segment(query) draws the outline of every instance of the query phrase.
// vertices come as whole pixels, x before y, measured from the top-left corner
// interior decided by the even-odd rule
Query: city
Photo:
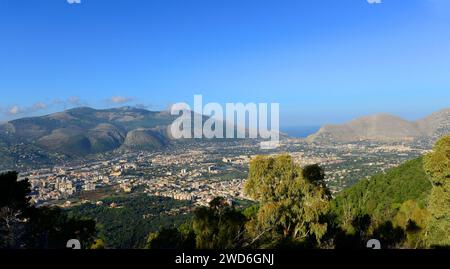
[[[159,152],[138,152],[112,153],[96,156],[97,160],[73,166],[57,166],[21,172],[20,177],[29,179],[32,185],[32,202],[38,205],[55,204],[66,207],[88,202],[97,203],[96,199],[117,193],[145,193],[152,196],[160,196],[191,201],[193,206],[206,205],[215,197],[220,196],[232,201],[238,199],[250,199],[243,194],[243,185],[247,177],[248,165],[251,158],[259,154],[274,154],[289,153],[299,165],[320,164],[325,170],[325,180],[332,193],[336,193],[366,177],[393,167],[407,160],[428,152],[428,149],[402,143],[385,144],[369,142],[329,145],[312,144],[296,138],[285,138],[280,147],[265,153],[256,146],[254,141],[246,140],[227,142],[217,142],[179,143]]]

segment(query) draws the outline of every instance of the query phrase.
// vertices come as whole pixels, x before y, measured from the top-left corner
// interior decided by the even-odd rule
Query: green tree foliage
[[[96,239],[92,245],[91,245],[90,249],[103,249],[105,248],[105,244],[103,240],[104,239]]]
[[[69,216],[80,217],[88,217],[96,220],[99,237],[103,239],[105,248],[130,249],[148,247],[147,237],[150,233],[155,232],[164,228],[171,228],[176,227],[183,223],[188,219],[192,217],[192,214],[186,214],[172,213],[181,208],[189,205],[190,201],[182,201],[164,197],[149,196],[145,194],[130,195],[109,197],[102,200],[103,204],[99,205],[88,203],[73,207],[67,209]],[[114,203],[118,207],[109,207]]]
[[[450,201],[450,134],[440,139],[433,148],[433,151],[425,156],[424,164],[424,168],[430,178],[433,185],[430,195],[428,209],[429,213],[429,219],[427,227],[427,244],[432,247],[450,247],[450,207],[449,209]]]
[[[436,142],[433,148],[433,151],[425,156],[424,163],[424,168],[426,172],[431,178],[433,185],[443,185],[450,180],[450,135],[446,135]]]
[[[426,207],[431,189],[431,185],[423,168],[423,157],[406,162],[397,167],[363,180],[338,194],[331,203],[332,213],[331,221],[334,228],[338,247],[365,247],[364,241],[371,237],[381,239],[383,247],[395,247],[418,248],[424,247],[424,238],[428,212]],[[371,219],[369,227],[362,232],[361,227],[355,226],[355,219],[368,214]]]
[[[423,169],[423,162],[421,158],[405,162],[405,163],[384,173],[377,174],[367,179],[362,180],[349,188],[344,190],[336,196],[331,205],[333,212],[344,229],[351,232],[352,228],[351,222],[356,216],[360,215],[369,214],[372,218],[372,226],[374,227],[393,220],[403,203],[409,200],[413,200],[417,202],[419,206],[425,207],[431,189],[431,185]]]
[[[303,178],[304,178],[311,183],[320,186],[324,187],[324,189],[326,192],[327,196],[331,199],[332,195],[328,188],[326,188],[326,184],[324,180],[325,178],[325,172],[323,168],[317,164],[313,164],[311,165],[306,165],[302,170]]]
[[[426,208],[422,205],[413,200],[407,200],[402,204],[393,220],[393,225],[400,227],[404,230],[406,234],[405,247],[412,249],[413,248],[422,248],[426,247],[424,237],[425,239],[425,230],[427,223],[429,213]]]
[[[9,172],[0,175],[0,248],[66,248],[66,242],[70,239],[78,239],[85,248],[91,245],[94,236],[96,232],[95,227],[95,222],[89,219],[69,218],[63,211],[58,208],[50,208],[46,207],[36,208],[32,206],[29,202],[30,185],[27,179],[18,181],[17,172]]]
[[[351,230],[345,230],[338,226],[332,221],[330,224],[330,232],[326,236],[328,241],[324,245],[332,248],[341,249],[365,249],[369,239],[377,239],[380,241],[382,248],[393,248],[403,246],[406,237],[405,230],[401,227],[395,226],[390,220],[375,226],[370,215],[368,214],[364,214],[362,215],[357,215],[351,222]]]
[[[328,230],[326,234],[323,239],[324,241],[323,246],[327,248],[346,249],[356,249],[365,247],[365,244],[370,237],[369,228],[371,224],[372,220],[370,215],[366,214],[362,215],[357,215],[354,219],[350,221],[352,229],[352,232],[350,232],[341,228],[340,223],[336,221],[335,217],[331,213],[327,218],[328,226]]]
[[[94,220],[83,217],[81,218],[71,218],[67,216],[67,213],[56,207],[43,207],[38,209],[34,208],[28,216],[27,232],[25,240],[27,248],[48,249],[66,248],[66,244],[69,239],[77,239],[80,241],[82,248],[90,248],[90,247],[95,239],[96,229],[96,225]]]
[[[372,236],[374,238],[378,239],[381,243],[384,249],[385,248],[393,248],[401,246],[401,245],[404,241],[406,237],[405,231],[400,227],[396,226],[395,228],[391,221],[388,221],[382,224],[381,224],[373,231]]]
[[[430,247],[450,247],[450,211],[449,207],[450,203],[450,182],[447,182],[440,187],[433,187],[430,197],[428,210],[430,213],[430,217],[427,226],[427,242]]]
[[[164,228],[157,232],[153,232],[148,235],[147,239],[146,248],[151,249],[191,249],[195,248],[195,235],[191,229],[187,233],[182,230],[184,229],[176,228]]]
[[[325,172],[324,169],[317,164],[312,164],[314,165],[305,165],[307,166],[303,167],[302,174],[304,178],[313,183],[322,184],[325,176]]]
[[[244,215],[239,211],[228,205],[225,199],[221,197],[216,197],[209,203],[209,207],[200,207],[195,210],[193,221],[193,229],[196,235],[196,247],[200,249],[229,249],[238,248],[242,245],[244,236],[244,226],[246,219]]]
[[[260,203],[255,217],[246,225],[249,238],[249,244],[261,247],[272,247],[286,245],[299,245],[311,239],[319,243],[327,228],[327,224],[320,220],[329,209],[329,201],[328,192],[325,186],[321,184],[316,184],[303,177],[303,172],[300,166],[296,165],[288,154],[274,157],[259,156],[251,160],[250,165],[249,176],[244,189],[245,193]]]

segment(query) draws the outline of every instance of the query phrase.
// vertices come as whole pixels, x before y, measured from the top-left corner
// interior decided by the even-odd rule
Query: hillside
[[[450,109],[445,109],[432,114],[424,119],[416,121],[408,121],[392,115],[386,114],[378,114],[359,118],[341,125],[325,125],[319,131],[314,134],[309,136],[306,140],[310,142],[326,143],[341,142],[351,142],[365,140],[388,142],[389,141],[409,141],[427,139],[431,142],[444,134],[450,132]]]
[[[367,179],[362,180],[338,194],[332,203],[333,210],[343,222],[345,218],[351,219],[357,215],[366,214],[372,215],[373,219],[379,222],[384,222],[393,218],[402,204],[408,200],[415,200],[420,206],[424,207],[431,189],[431,184],[423,168],[423,157],[406,162],[395,168],[393,168],[384,173],[377,174]]]
[[[189,203],[188,201],[173,200],[169,198],[148,196],[144,194],[137,195],[110,197],[102,200],[102,205],[97,205],[88,203],[73,207],[66,210],[70,216],[75,216],[94,219],[98,225],[99,229],[99,236],[105,240],[107,248],[141,248],[144,246],[147,234],[152,231],[156,231],[164,227],[171,227],[179,225],[191,217],[188,213],[184,214]],[[112,204],[117,206],[112,208]]]
[[[149,129],[139,128],[128,132],[122,146],[124,148],[141,150],[146,149],[150,150],[159,148],[168,144],[168,140],[164,133],[159,131],[155,129]]]

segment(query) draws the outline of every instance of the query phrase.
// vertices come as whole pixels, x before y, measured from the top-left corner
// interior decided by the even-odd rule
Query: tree
[[[342,229],[349,233],[354,233],[354,228],[351,221],[359,215],[369,214],[371,218],[371,230],[388,221],[393,221],[395,225],[398,225],[404,228],[409,218],[414,219],[411,211],[407,210],[410,205],[409,201],[414,202],[416,208],[425,209],[432,187],[423,167],[423,158],[421,157],[404,163],[399,166],[382,173],[375,174],[368,179],[364,179],[337,194],[331,203],[332,211],[336,217],[336,222],[340,224]],[[401,210],[403,219],[405,219],[400,223],[393,220]]]
[[[175,228],[164,228],[157,232],[150,233],[147,240],[146,248],[151,249],[176,249],[185,248],[188,238],[185,237],[182,232]]]
[[[319,186],[326,187],[325,180],[324,182],[325,176],[325,172],[323,168],[317,164],[314,164],[310,165],[306,165],[303,169],[302,173],[303,177],[311,183]],[[328,188],[324,188],[326,191],[327,196],[331,199],[331,193]]]
[[[427,174],[428,174],[433,185],[428,203],[429,218],[426,231],[427,243],[430,247],[450,247],[450,238],[449,234],[450,228],[450,212],[449,208],[450,202],[450,135],[446,135],[436,142],[432,152],[425,156],[424,164],[424,168]]]
[[[25,231],[25,225],[27,212],[29,211],[29,199],[27,195],[30,191],[30,183],[26,180],[18,181],[18,172],[8,172],[0,175],[0,239],[1,237],[0,246],[2,248],[20,248],[22,243],[20,240]]]
[[[216,197],[209,203],[209,207],[200,207],[195,210],[193,221],[193,227],[196,237],[196,247],[200,249],[228,249],[239,248],[243,242],[244,232],[244,226],[246,219],[244,215],[228,204],[224,198],[220,197]]]
[[[405,247],[410,248],[420,248],[425,247],[424,240],[426,223],[428,219],[428,212],[426,208],[420,206],[416,201],[412,200],[407,200],[402,204],[393,220],[393,225],[400,227],[405,230],[406,234],[406,238]]]
[[[405,240],[406,236],[405,231],[400,227],[394,227],[393,223],[390,221],[388,221],[380,225],[373,231],[372,236],[374,238],[378,239],[382,245],[383,248],[393,248],[399,245]]]
[[[312,183],[316,182],[318,183],[322,183],[324,179],[325,175],[324,169],[317,164],[313,164],[311,165],[307,165],[304,167],[303,168],[303,172],[302,170],[303,177]]]
[[[433,147],[433,151],[425,156],[424,163],[424,168],[426,172],[431,178],[433,185],[438,186],[442,186],[450,180],[450,135],[446,135],[437,141]]]
[[[51,249],[66,248],[66,244],[69,239],[76,239],[80,241],[82,248],[90,248],[95,239],[96,229],[96,225],[94,220],[86,218],[72,218],[68,217],[66,212],[57,207],[43,207],[39,208],[33,208],[28,216],[27,231],[26,237],[23,239],[26,243],[26,248],[47,249]]]
[[[105,249],[105,244],[103,240],[104,239],[96,239],[91,246],[90,249]]]
[[[7,207],[12,210],[24,212],[29,206],[29,202],[30,198],[27,197],[31,190],[31,186],[27,178],[18,182],[18,172],[8,172],[0,175],[0,208]]]
[[[329,199],[327,188],[321,184],[315,184],[304,178],[302,168],[295,164],[289,155],[282,155],[275,157],[256,156],[250,163],[249,177],[244,188],[245,193],[260,203],[257,214],[247,225],[250,246],[258,244],[262,247],[273,247],[287,245],[299,245],[311,240],[318,244],[327,229],[327,224],[321,220],[329,208]]]

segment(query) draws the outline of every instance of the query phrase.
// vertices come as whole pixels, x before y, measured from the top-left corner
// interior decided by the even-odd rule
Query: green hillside
[[[393,219],[403,203],[409,200],[413,200],[422,208],[426,207],[426,202],[432,186],[423,168],[423,157],[421,157],[407,162],[384,173],[377,174],[367,179],[362,180],[354,185],[338,194],[332,202],[332,211],[337,215],[340,222],[345,224],[356,216],[366,214],[371,215],[373,221],[380,223]]]
[[[107,248],[142,248],[145,243],[146,237],[149,232],[156,231],[163,228],[178,226],[191,217],[186,211],[186,207],[190,205],[188,201],[173,200],[165,197],[160,197],[148,196],[144,194],[137,195],[121,196],[115,196],[103,199],[101,205],[88,203],[67,209],[69,216],[80,217],[87,217],[96,221],[99,233],[98,236],[104,241]]]

